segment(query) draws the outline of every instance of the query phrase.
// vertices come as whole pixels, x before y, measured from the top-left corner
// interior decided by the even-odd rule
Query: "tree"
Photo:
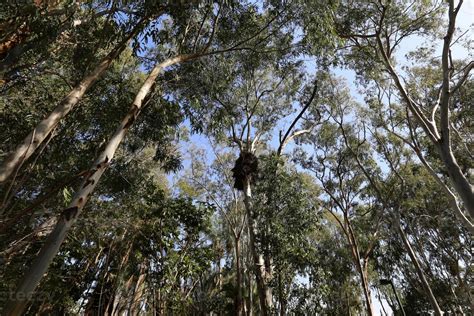
[[[457,54],[461,44],[470,55],[470,39],[455,26],[462,15],[462,2],[350,1],[248,1],[175,2],[94,0],[86,3],[35,0],[31,3],[4,3],[0,15],[0,183],[0,309],[3,314],[214,315],[365,315],[384,314],[468,314],[472,312],[471,271],[469,196],[472,161],[472,61]],[[415,42],[428,45],[410,50]]]
[[[453,63],[451,49],[454,37],[457,17],[461,8],[462,0],[456,6],[454,1],[449,1],[447,7],[442,4],[429,2],[416,4],[372,2],[368,1],[352,7],[342,5],[335,19],[340,37],[348,39],[351,48],[349,54],[370,62],[358,62],[356,68],[369,82],[387,80],[386,89],[395,90],[399,101],[408,109],[404,123],[410,126],[397,133],[413,148],[417,155],[451,200],[451,206],[456,215],[469,229],[473,229],[472,224],[457,201],[459,196],[468,215],[474,217],[474,190],[454,155],[452,142],[454,101],[456,92],[465,84],[474,65],[472,62],[457,61]],[[434,23],[446,10],[448,19],[442,43],[441,61],[431,65],[432,77],[432,85],[428,96],[410,86],[405,85],[399,71],[396,67],[396,50],[408,39],[426,34],[436,37],[441,25]],[[428,153],[442,160],[444,170],[456,194],[444,183],[443,178],[425,158],[424,148],[414,145],[407,134],[409,129],[413,131],[414,136],[418,137],[420,133],[416,131],[419,127],[436,153]],[[415,78],[416,66],[405,70],[411,78]],[[364,9],[371,16],[370,23],[365,23],[365,19],[361,14]],[[383,94],[379,94],[383,104],[387,99]],[[380,70],[385,70],[389,77],[384,76]],[[424,59],[430,58],[425,52]]]

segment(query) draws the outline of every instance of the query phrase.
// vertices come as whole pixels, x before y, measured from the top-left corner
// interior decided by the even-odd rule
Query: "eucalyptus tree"
[[[139,70],[138,62],[128,51],[128,56],[117,63],[94,91],[94,98],[89,99],[82,109],[72,114],[75,124],[68,126],[65,131],[51,142],[41,158],[36,160],[34,169],[22,175],[21,192],[15,194],[2,222],[2,249],[14,249],[2,264],[2,285],[6,286],[4,293],[11,292],[12,283],[24,272],[24,267],[34,258],[39,246],[38,242],[47,231],[41,231],[42,225],[58,218],[56,209],[70,202],[74,186],[79,181],[81,172],[87,170],[88,160],[95,156],[99,147],[103,144],[107,136],[113,129],[113,121],[119,118],[120,112],[125,110],[124,105],[129,102],[143,77]],[[138,126],[133,129],[135,136],[127,138],[124,149],[118,154],[116,162],[109,170],[109,178],[98,190],[98,199],[93,199],[94,205],[105,199],[118,199],[119,194],[130,189],[131,176],[123,176],[128,172],[133,175],[131,158],[159,141],[163,146],[171,141],[174,135],[174,127],[182,118],[175,104],[169,103],[163,106],[164,99],[157,98],[149,102],[146,119],[138,121]],[[167,159],[173,160],[172,155],[162,150],[162,155],[156,159],[160,161],[153,166],[167,167]],[[14,119],[10,121],[1,121],[9,131],[22,126],[14,126],[19,122]],[[64,83],[60,80],[44,81],[44,84],[52,84],[52,93]],[[9,95],[14,104],[21,105],[18,100],[25,101],[20,90],[16,95]],[[70,155],[67,160],[63,158],[73,152],[81,152],[82,156]],[[15,118],[15,113],[3,112],[8,117]],[[40,96],[38,106],[40,111],[42,100]],[[60,260],[64,258],[64,252],[61,252]],[[44,91],[40,87],[38,95]],[[67,265],[62,273],[67,273]],[[27,106],[24,111],[32,110]],[[101,210],[94,207],[95,212]],[[130,78],[125,82],[123,78]]]
[[[436,187],[434,179],[427,178],[428,172],[414,162],[415,155],[410,148],[404,148],[404,142],[394,134],[385,135],[386,124],[393,124],[397,113],[389,113],[389,119],[382,121],[380,112],[349,103],[347,92],[338,98],[337,88],[330,95],[333,108],[329,107],[328,122],[323,124],[314,142],[320,146],[315,149],[315,159],[304,159],[306,165],[321,173],[319,177],[325,191],[336,205],[342,203],[351,196],[334,195],[335,187],[342,192],[341,188],[345,187],[347,192],[353,190],[357,193],[358,183],[365,183],[353,207],[369,213],[374,211],[374,215],[365,225],[362,220],[351,223],[360,236],[366,231],[374,229],[375,235],[367,241],[362,241],[372,252],[364,261],[371,258],[374,269],[385,279],[398,279],[403,288],[417,288],[427,305],[418,308],[417,313],[428,309],[439,315],[443,314],[442,307],[453,311],[470,309],[467,304],[468,298],[459,294],[463,290],[470,271],[462,269],[469,257],[465,251],[465,241],[469,239],[469,233],[461,226],[453,224],[453,215],[446,212],[449,207],[445,196],[439,194],[440,188]],[[442,259],[444,255],[425,245],[434,246],[438,244],[464,245],[456,250],[447,251],[457,254],[452,259]],[[439,265],[444,272],[431,272],[431,260],[444,262]],[[336,160],[335,176],[330,175],[331,169],[327,167],[332,158]],[[385,253],[397,253],[395,260],[406,260],[404,264],[391,261],[395,259]],[[417,220],[416,230],[406,219],[410,217]],[[334,180],[348,172],[353,174],[339,182]],[[444,227],[452,227],[452,233],[444,234]],[[340,151],[333,155],[327,155],[328,149]],[[343,162],[352,162],[351,167],[344,166]],[[453,271],[458,276],[454,279],[449,271]],[[425,239],[421,242],[417,234],[423,235]],[[405,303],[405,309],[416,308]],[[405,298],[414,293],[407,290]],[[358,124],[351,120],[355,117],[359,119]],[[394,310],[401,308],[392,304]],[[411,227],[411,233],[406,232]],[[338,87],[334,81],[333,86]]]
[[[151,6],[142,5],[142,8],[138,8],[137,15],[133,15],[128,18],[129,22],[122,26],[106,20],[104,29],[106,32],[97,35],[106,36],[111,32],[124,33],[121,37],[117,37],[117,42],[107,55],[103,56],[99,63],[95,60],[90,61],[94,66],[87,69],[82,78],[47,116],[37,124],[31,132],[24,138],[22,142],[5,157],[0,167],[0,183],[6,182],[11,176],[16,174],[24,163],[41,145],[47,138],[51,137],[51,133],[79,102],[88,90],[103,74],[127,46],[130,40],[137,36],[149,22],[155,19],[164,13],[165,7],[158,5]],[[94,48],[84,45],[79,52],[79,54],[85,55],[87,48],[92,49]],[[90,24],[96,27],[97,21],[93,19]],[[79,26],[77,31],[81,32],[83,27]]]
[[[472,61],[455,58],[453,48],[457,42],[463,42],[462,34],[456,33],[457,19],[462,8],[463,0],[457,3],[453,0],[445,4],[440,2],[368,1],[343,3],[335,13],[334,18],[338,34],[346,40],[348,57],[352,66],[365,81],[375,87],[374,98],[380,95],[378,107],[386,113],[395,106],[387,100],[398,100],[397,108],[404,115],[397,120],[398,124],[391,132],[400,136],[413,150],[450,199],[452,210],[463,224],[473,231],[473,225],[469,218],[474,216],[474,190],[465,169],[460,165],[453,144],[453,137],[462,144],[469,144],[469,139],[456,132],[456,114],[466,108],[464,104],[459,104],[455,97],[457,92],[470,81],[470,72],[474,65]],[[399,57],[402,46],[414,40],[435,43],[408,55],[411,66]],[[420,64],[425,65],[429,75],[429,81],[419,80],[427,76],[420,71]],[[411,140],[410,129],[414,137],[427,139],[425,144]],[[438,170],[433,158],[442,162],[443,168]],[[441,23],[444,16],[447,23]],[[379,85],[384,88],[378,91]]]
[[[247,267],[245,265],[245,243],[247,239],[246,228],[246,215],[244,206],[235,189],[231,170],[235,160],[233,152],[226,152],[224,148],[212,143],[210,146],[212,150],[213,159],[212,163],[207,162],[209,156],[205,154],[204,149],[192,147],[189,151],[192,158],[190,167],[178,181],[178,185],[183,194],[213,205],[216,211],[215,220],[217,239],[225,245],[224,250],[230,260],[226,259],[232,270],[227,274],[236,276],[234,281],[226,287],[236,289],[229,294],[234,306],[232,308],[237,315],[243,315],[248,313],[248,304],[245,304],[254,293],[245,290],[245,278],[244,271]],[[215,265],[221,265],[219,260]],[[225,252],[222,256],[226,257]],[[224,305],[225,301],[220,303]]]
[[[324,211],[319,218],[316,230],[310,234],[308,239],[311,246],[312,252],[305,270],[306,279],[296,283],[292,287],[288,302],[288,308],[291,313],[297,315],[312,315],[321,314],[330,315],[353,314],[358,315],[363,314],[365,309],[359,281],[353,277],[354,264],[350,250],[347,246],[347,239],[334,217]]]
[[[401,283],[404,288],[416,289],[424,297],[417,299],[426,303],[412,306],[408,301],[418,296],[407,289],[405,309],[420,313],[424,310],[431,310],[438,315],[442,315],[444,311],[463,312],[469,309],[469,296],[459,295],[465,291],[466,281],[471,272],[463,268],[470,259],[466,242],[469,238],[469,231],[462,226],[455,224],[455,217],[449,211],[449,201],[424,168],[415,162],[412,151],[403,148],[403,143],[398,138],[386,139],[376,132],[372,132],[375,147],[389,167],[389,171],[383,180],[364,171],[376,193],[376,197],[388,212],[386,216],[390,219],[383,230],[383,240],[388,241],[384,249],[380,249],[378,267],[386,279],[395,278],[395,275],[403,276]],[[392,260],[404,260],[408,256],[410,265],[402,269],[403,261],[395,264]],[[450,250],[445,247],[456,247]],[[432,262],[438,262],[435,266]]]
[[[372,300],[370,274],[370,262],[372,258],[372,254],[379,242],[380,226],[385,217],[377,202],[368,193],[368,182],[358,164],[351,147],[358,147],[357,155],[364,157],[370,157],[371,153],[368,146],[358,133],[358,124],[350,117],[355,117],[358,105],[353,101],[346,86],[336,78],[323,74],[318,79],[322,96],[320,100],[322,105],[319,109],[321,117],[321,124],[316,127],[314,133],[304,135],[300,142],[310,145],[312,149],[302,147],[297,150],[295,159],[301,163],[302,167],[312,172],[322,189],[323,208],[332,215],[347,240],[355,270],[359,277],[359,281],[364,295],[367,313],[372,316],[375,312]],[[368,159],[363,162],[371,172],[379,173],[379,168]]]
[[[249,163],[257,164],[259,147],[271,141],[271,133],[275,131],[279,121],[294,111],[292,102],[296,99],[307,102],[304,111],[311,104],[315,89],[309,89],[298,95],[302,78],[298,73],[301,64],[287,52],[292,46],[293,38],[287,33],[283,35],[281,30],[272,28],[262,36],[266,40],[248,52],[240,52],[230,57],[215,56],[210,64],[193,64],[190,68],[199,67],[199,79],[203,85],[191,87],[182,83],[195,78],[177,78],[175,85],[178,89],[177,98],[181,98],[189,115],[193,127],[212,136],[216,141],[238,149],[239,157],[234,168],[235,188],[243,190],[249,229],[250,244],[254,258],[257,283],[262,312],[266,313],[272,303],[270,289],[266,284],[271,278],[272,263],[270,257],[266,258],[257,252],[256,236],[261,229],[254,227],[257,223],[254,218],[252,191],[253,183],[250,179],[250,173],[241,176],[239,167],[252,168]],[[280,132],[279,156],[286,144],[303,131],[294,131],[296,120],[287,133]],[[278,45],[270,51],[264,47]],[[283,18],[278,21],[285,22]],[[296,117],[301,118],[302,113]]]
[[[297,171],[296,166],[283,158],[274,154],[267,156],[259,156],[259,176],[256,184],[253,189],[254,212],[255,220],[262,229],[255,235],[265,258],[271,258],[270,264],[274,267],[270,284],[274,291],[276,309],[281,316],[293,312],[289,307],[290,293],[299,279],[306,274],[308,266],[312,265],[315,258],[315,249],[310,242],[310,237],[319,227],[319,188],[314,184],[314,179],[307,174]]]
[[[197,283],[203,272],[210,267],[213,251],[205,241],[208,232],[210,209],[202,205],[193,205],[191,200],[183,198],[174,198],[167,195],[150,176],[145,173],[131,180],[133,188],[140,193],[140,200],[133,196],[122,195],[111,201],[103,201],[94,206],[94,210],[81,219],[39,289],[44,294],[41,300],[35,300],[29,309],[29,313],[39,312],[46,313],[84,313],[88,314],[101,313],[113,315],[119,315],[125,312],[136,314],[141,310],[163,314],[171,312],[189,313],[195,308],[189,304],[189,298],[196,289],[188,284]],[[135,171],[144,172],[142,164]]]
[[[118,147],[124,138],[127,131],[135,121],[143,106],[147,105],[157,77],[164,68],[183,62],[209,55],[244,49],[243,44],[252,44],[261,33],[269,28],[272,20],[261,26],[252,24],[256,29],[252,35],[243,34],[243,38],[222,49],[208,50],[213,44],[217,45],[213,43],[218,25],[218,21],[221,15],[230,19],[235,12],[242,13],[247,7],[240,8],[241,11],[225,8],[221,12],[222,6],[211,4],[194,12],[194,7],[182,7],[190,11],[185,11],[174,8],[176,13],[175,19],[176,25],[171,28],[169,24],[164,23],[164,29],[175,35],[175,42],[167,43],[165,45],[175,44],[174,49],[177,55],[156,63],[142,86],[139,90],[130,109],[112,136],[87,172],[83,174],[83,179],[79,189],[72,198],[70,204],[62,213],[37,258],[33,263],[31,269],[27,272],[19,286],[17,292],[26,293],[29,298],[64,240],[66,234],[81,212],[87,200],[97,185],[102,175],[109,165]],[[25,307],[26,300],[19,300],[10,304],[7,310],[20,311]],[[249,31],[248,21],[244,20],[241,24],[224,24],[228,27],[242,27]]]

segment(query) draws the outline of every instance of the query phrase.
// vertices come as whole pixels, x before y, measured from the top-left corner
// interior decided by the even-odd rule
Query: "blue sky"
[[[474,19],[474,0],[466,0],[457,19],[457,26],[462,30],[457,34],[461,34],[467,30],[466,37],[474,40],[474,29],[473,25]],[[214,154],[209,145],[207,137],[197,134],[192,134],[189,142],[181,142],[180,145],[184,160],[184,165],[186,169],[189,165],[189,152],[186,150],[190,144],[204,149],[210,164],[214,159]],[[361,96],[355,83],[355,73],[351,70],[338,68],[333,70],[336,75],[344,79],[347,83],[353,98],[359,102],[363,102],[363,96]],[[406,60],[404,56],[407,52],[411,51],[425,44],[418,38],[412,38],[407,40],[397,53],[397,59],[402,63]],[[459,45],[455,45],[452,49],[453,53],[453,59],[464,59],[468,57],[468,51]],[[375,296],[374,291],[372,297],[377,314],[382,314],[380,302]],[[289,117],[281,123],[279,129],[285,130],[294,117]],[[170,175],[168,179],[171,185],[178,179],[179,175]],[[308,63],[307,68],[309,74],[314,74],[315,70],[314,65]],[[272,148],[276,148],[277,142],[275,138],[271,143]],[[386,311],[390,312],[391,310],[387,303],[383,302]],[[291,146],[289,146],[285,152],[291,152]],[[437,49],[441,51],[441,45]],[[189,125],[188,121],[185,125]]]

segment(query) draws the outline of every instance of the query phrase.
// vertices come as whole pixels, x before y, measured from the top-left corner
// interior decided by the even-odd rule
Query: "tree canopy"
[[[32,0],[0,3],[0,312],[4,315],[465,315],[474,313],[472,246],[474,214],[474,132],[473,29],[468,18],[474,14],[473,2],[381,0],[200,1]]]

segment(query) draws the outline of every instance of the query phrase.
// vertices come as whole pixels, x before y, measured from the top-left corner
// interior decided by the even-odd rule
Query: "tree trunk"
[[[146,268],[146,264],[142,264],[140,269],[140,273],[135,285],[130,306],[128,315],[133,315],[131,316],[139,315],[140,313],[140,304],[142,300],[144,293],[145,286]]]
[[[367,310],[368,308],[369,315],[375,315],[372,302],[371,294],[369,286],[368,277],[368,261],[364,260],[363,267],[363,269],[361,275],[364,281],[363,280],[364,289],[364,293],[367,305]]]
[[[249,232],[250,242],[250,248],[254,263],[254,272],[256,277],[257,287],[259,299],[261,310],[261,315],[265,316],[270,315],[270,311],[272,307],[272,296],[271,289],[267,286],[265,278],[265,265],[263,255],[257,253],[255,242],[255,224],[253,218],[252,210],[251,193],[251,189],[249,181],[250,180],[247,176],[244,182],[244,203],[246,208]]]
[[[89,173],[85,177],[79,189],[75,194],[70,205],[62,212],[54,229],[49,236],[37,257],[33,262],[30,268],[25,274],[17,289],[16,293],[22,293],[15,297],[21,297],[21,300],[11,300],[7,302],[5,310],[5,315],[14,315],[21,314],[33,294],[35,289],[57,253],[69,230],[80,214],[88,198],[95,188],[104,172],[113,158],[118,147],[124,138],[129,128],[137,118],[143,105],[146,103],[146,99],[153,87],[156,79],[163,69],[167,67],[190,59],[190,55],[181,55],[171,58],[155,66],[138,92],[130,109],[113,135],[104,150],[100,153],[98,157],[91,167]]]
[[[247,267],[247,276],[248,284],[247,286],[248,290],[247,307],[247,314],[245,315],[252,316],[253,314],[253,293],[252,278],[250,270]],[[247,259],[251,259],[249,258],[247,257]],[[246,260],[249,261],[251,260]]]
[[[455,32],[456,20],[457,15],[453,0],[449,0],[448,25],[446,34],[444,38],[441,60],[443,77],[439,104],[440,106],[440,125],[441,137],[437,143],[443,161],[446,167],[450,180],[461,199],[470,216],[474,219],[474,188],[464,175],[456,160],[452,150],[450,112],[450,106],[452,106],[453,96],[451,83],[453,67],[451,57],[451,43]]]
[[[240,237],[234,237],[235,247],[236,272],[236,286],[237,290],[236,303],[236,308],[235,308],[237,316],[241,316],[243,312],[242,288],[242,283],[241,264],[241,260]]]
[[[412,248],[406,235],[401,226],[399,220],[397,224],[397,229],[399,232],[406,249],[418,275],[420,281],[434,311],[436,316],[442,316],[443,314],[442,310],[441,310],[428,282],[424,274],[420,264]]]
[[[280,316],[284,316],[288,313],[286,313],[287,305],[287,298],[285,292],[285,285],[284,283],[283,285],[281,272],[278,272],[278,291],[280,307],[279,310],[280,310],[279,313]]]
[[[350,223],[346,213],[344,213],[344,219],[347,226],[347,235],[348,241],[350,245],[353,259],[357,270],[360,276],[367,309],[368,315],[371,316],[375,315],[372,302],[371,297],[368,279],[367,262],[368,261],[364,260],[364,264],[362,266],[360,254],[357,242]]]
[[[464,205],[467,210],[470,217],[474,219],[474,186],[471,185],[463,173],[456,160],[451,149],[451,144],[446,140],[443,137],[439,146],[439,150],[449,176],[449,178],[452,183],[455,190],[459,195]],[[442,136],[444,137],[443,132],[442,130]]]
[[[96,67],[93,71],[83,78],[49,115],[38,124],[22,142],[7,157],[0,166],[0,184],[4,182],[29,158],[48,136],[59,123],[74,107],[82,98],[89,88],[99,79],[112,63],[115,58],[117,58],[126,47],[129,40],[141,30],[141,23],[138,23],[125,39],[118,44]]]

